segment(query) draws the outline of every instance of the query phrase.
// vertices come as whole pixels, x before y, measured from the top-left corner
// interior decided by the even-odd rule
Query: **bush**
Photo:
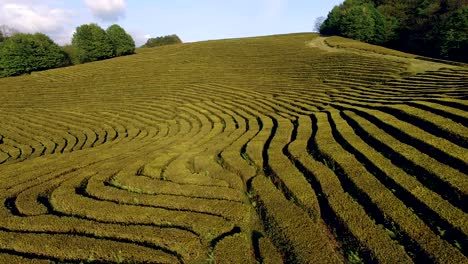
[[[112,45],[114,53],[114,56],[120,56],[133,54],[135,51],[135,43],[133,39],[123,28],[118,25],[114,24],[115,25],[110,26],[106,31],[108,37]]]
[[[30,73],[33,71],[49,69],[63,66],[66,62],[66,56],[59,46],[52,41],[49,37],[41,33],[37,33],[35,34],[17,34],[6,39],[0,46],[0,77],[20,75],[26,73]]]
[[[182,43],[182,41],[177,35],[173,34],[174,35],[170,35],[153,38],[148,39],[146,43],[142,47],[148,48],[166,45],[178,44]]]
[[[111,41],[104,30],[96,24],[86,24],[78,27],[73,35],[72,44],[76,49],[77,55],[80,63],[90,62],[104,59],[112,57],[114,53]]]

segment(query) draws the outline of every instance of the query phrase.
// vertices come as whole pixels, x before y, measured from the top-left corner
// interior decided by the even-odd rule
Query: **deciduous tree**
[[[440,41],[438,47],[442,55],[448,58],[457,58],[468,62],[468,6],[454,13],[441,25],[440,36]]]
[[[394,0],[348,0],[333,8],[320,28],[320,33],[328,35],[340,35],[405,51],[428,56],[441,57],[455,60],[468,62],[467,39],[468,29],[468,0],[408,0],[404,1]]]
[[[80,63],[90,62],[104,59],[112,57],[114,53],[111,41],[104,30],[96,24],[88,24],[77,27],[76,31],[73,36],[72,40],[72,44],[76,49],[76,50]]]
[[[123,28],[116,24],[114,24],[109,27],[106,31],[108,37],[112,45],[115,57],[116,56],[120,56],[133,54],[135,51],[135,43],[133,39]]]
[[[0,46],[0,77],[20,75],[26,73],[30,73],[33,71],[49,69],[63,66],[65,62],[65,55],[61,48],[56,44],[47,36],[41,33],[31,34],[23,34],[19,33],[5,40]]]

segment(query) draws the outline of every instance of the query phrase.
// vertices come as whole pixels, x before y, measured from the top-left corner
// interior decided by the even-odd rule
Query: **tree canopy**
[[[440,51],[443,56],[451,58],[465,58],[465,61],[467,61],[468,51],[468,7],[459,10],[448,17],[446,21],[439,26],[441,27],[434,30],[441,36],[437,40],[437,47]]]
[[[112,25],[105,31],[96,24],[88,24],[77,27],[76,31],[73,36],[72,45],[68,45],[61,47],[56,44],[47,36],[41,33],[31,34],[18,33],[16,30],[5,25],[0,25],[0,77],[14,76],[41,70],[100,60],[118,56],[133,54],[135,50],[135,43],[131,36],[125,32],[125,30],[118,25]]]
[[[150,48],[159,46],[175,44],[179,44],[183,42],[182,41],[177,35],[173,34],[173,35],[162,36],[148,39],[146,43],[142,47]]]
[[[0,77],[20,75],[26,73],[30,73],[33,71],[54,68],[63,66],[66,62],[64,53],[59,46],[52,41],[49,37],[41,33],[31,34],[23,34],[19,33],[12,36],[3,41],[0,46]]]
[[[111,43],[114,52],[114,56],[120,56],[133,54],[135,51],[135,43],[133,39],[123,28],[116,24],[114,24],[109,27],[106,31],[108,37]]]
[[[76,31],[73,36],[72,40],[72,44],[76,49],[77,55],[80,63],[90,62],[104,59],[109,58],[113,56],[114,52],[111,41],[107,34],[105,30],[104,30],[96,24],[88,24],[77,27]]]
[[[321,33],[327,35],[339,35],[375,44],[380,44],[388,47],[418,54],[468,62],[468,32],[468,0],[410,0],[406,1],[392,0],[347,0],[340,5],[334,7],[320,28]]]

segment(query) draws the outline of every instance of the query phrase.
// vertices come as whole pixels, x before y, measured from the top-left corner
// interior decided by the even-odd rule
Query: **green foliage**
[[[35,71],[70,65],[74,65],[82,63],[105,59],[115,56],[119,56],[133,54],[135,49],[135,45],[134,41],[130,35],[126,33],[124,29],[117,25],[112,25],[105,31],[96,24],[87,24],[77,28],[72,40],[72,45],[67,45],[61,48],[45,35],[40,33],[33,34],[20,34],[14,29],[4,25],[0,25],[0,77],[13,76]]]
[[[423,55],[439,57],[468,62],[467,42],[468,14],[467,16],[468,1],[464,0],[410,0],[406,1],[388,0],[346,0],[343,4],[334,7],[320,29],[321,33],[327,35],[339,35],[375,44],[381,44],[388,47]]]
[[[374,39],[374,44],[383,44],[390,41],[394,40],[397,36],[397,32],[399,25],[398,19],[390,16],[386,16],[377,9],[374,9],[374,14],[373,12],[374,19],[376,23]]]
[[[321,34],[330,35],[340,35],[340,30],[339,26],[341,22],[341,10],[340,6],[335,6],[328,15],[327,19],[323,22],[320,28],[320,32]]]
[[[0,77],[20,75],[26,73],[30,73],[33,71],[48,69],[63,66],[66,62],[66,57],[64,53],[57,44],[56,44],[47,36],[40,33],[34,34],[17,34],[5,40],[0,47]]]
[[[348,252],[347,255],[347,259],[349,263],[356,264],[361,263],[365,263],[361,257],[359,256],[359,252],[354,252],[355,251],[351,252]]]
[[[395,36],[396,20],[390,18],[386,18],[382,13],[371,4],[364,1],[346,1],[341,5],[336,7],[329,13],[328,17],[322,25],[320,32],[327,35],[339,35],[358,40],[376,44],[381,44],[391,39]]]
[[[114,54],[114,52],[111,41],[104,30],[96,24],[87,24],[85,25],[79,26],[73,36],[72,45],[77,49],[77,53],[80,63],[90,62],[104,59],[112,57]]]
[[[459,58],[468,61],[468,5],[454,13],[443,23],[438,31],[440,36],[438,47],[442,55],[449,58]]]
[[[170,35],[153,38],[148,39],[146,43],[142,47],[148,48],[166,45],[177,44],[183,43],[182,42],[182,41],[177,35],[173,34],[174,35]]]
[[[374,19],[373,12],[374,11],[372,5],[361,5],[353,6],[342,13],[341,22],[339,26],[340,31],[344,36],[355,39],[368,42],[372,42],[375,34],[375,25],[376,23]]]
[[[78,52],[76,47],[72,45],[66,45],[62,47],[62,49],[66,56],[67,64],[70,65],[75,65],[80,64],[80,61],[78,56]]]
[[[110,26],[106,31],[108,37],[112,45],[115,57],[116,56],[120,56],[133,54],[135,51],[135,43],[133,39],[123,28],[118,25],[114,24],[115,25]]]

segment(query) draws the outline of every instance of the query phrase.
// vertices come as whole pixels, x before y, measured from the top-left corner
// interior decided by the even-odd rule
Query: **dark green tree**
[[[17,34],[5,40],[0,46],[0,76],[14,76],[32,72],[33,71],[49,69],[63,66],[66,62],[65,55],[61,48],[56,44],[47,36],[41,33],[34,34]]]
[[[444,22],[437,31],[439,33],[440,39],[438,44],[438,48],[440,52],[444,57],[462,61],[468,62],[468,6],[453,13]]]
[[[376,29],[376,23],[371,5],[365,4],[367,5],[359,5],[353,6],[347,9],[342,11],[340,20],[339,31],[341,35],[358,40],[369,42],[372,42],[374,39]]]
[[[322,24],[320,28],[320,33],[326,35],[340,35],[340,29],[341,19],[342,17],[341,12],[342,6],[336,6],[329,12],[328,16]]]
[[[327,35],[339,35],[371,43],[380,44],[385,42],[395,37],[395,31],[397,27],[397,23],[396,19],[388,18],[383,15],[379,10],[375,8],[373,4],[366,1],[356,1],[346,1],[341,5],[334,7],[320,28],[320,33]]]
[[[115,24],[107,28],[106,32],[109,39],[112,45],[115,57],[116,56],[120,56],[133,54],[135,51],[135,43],[133,39],[123,28],[116,24]]]
[[[146,43],[141,47],[145,47],[148,48],[166,45],[178,44],[182,43],[182,41],[177,35],[173,34],[174,35],[170,35],[153,38],[148,39]]]
[[[76,49],[76,50],[80,63],[90,62],[104,59],[112,57],[114,53],[112,45],[110,40],[106,33],[107,32],[96,24],[85,24],[77,27],[76,31],[73,36],[72,40],[72,44]]]
[[[467,16],[468,0],[345,0],[342,4],[334,7],[320,28],[320,33],[327,35],[339,35],[352,38],[401,50],[427,56],[439,57],[468,62],[467,53]]]
[[[375,23],[375,32],[374,37],[371,43],[378,44],[384,44],[392,41],[397,38],[398,34],[399,20],[394,17],[390,16],[386,16],[386,15],[379,11],[380,10],[373,7],[372,12]]]

